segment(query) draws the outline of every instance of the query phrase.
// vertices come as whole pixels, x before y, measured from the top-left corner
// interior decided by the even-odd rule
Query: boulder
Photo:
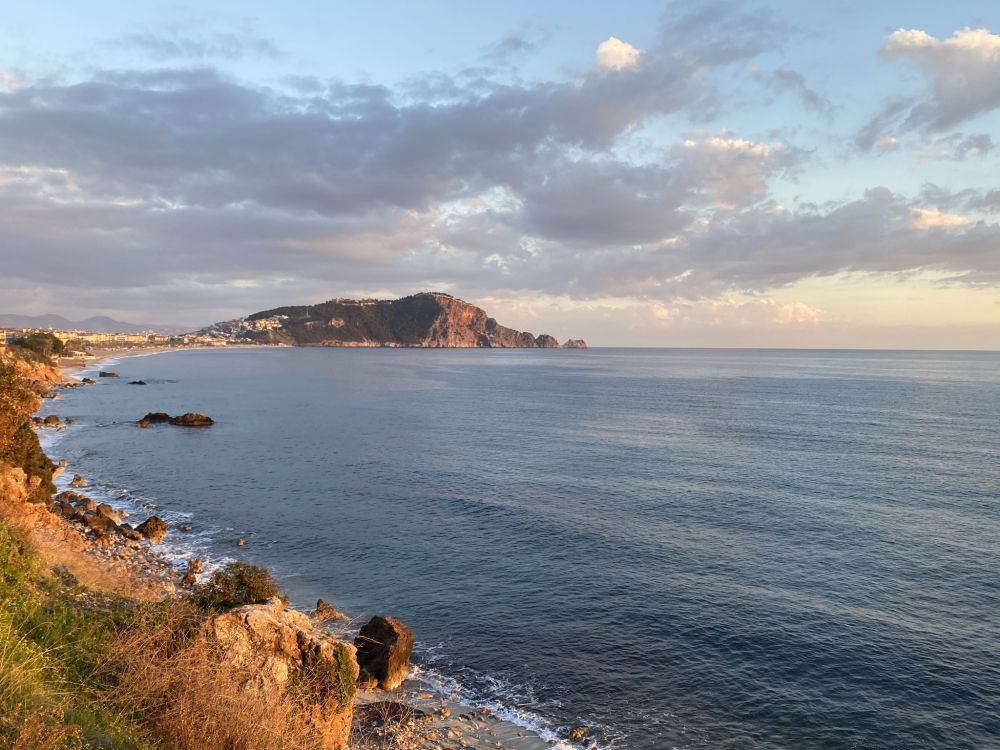
[[[150,412],[136,422],[137,425],[144,428],[149,426],[152,424],[166,423],[170,421],[170,415],[164,412]]]
[[[136,380],[134,381],[129,381],[128,384],[133,385],[142,385],[142,386],[146,385],[146,382],[142,380]]]
[[[116,372],[110,371],[99,371],[99,378],[117,378],[120,376]]]
[[[202,560],[198,558],[192,558],[188,561],[187,568],[188,572],[196,574],[202,573],[204,570],[204,565]]]
[[[135,528],[138,532],[149,541],[154,544],[159,543],[168,532],[169,528],[166,522],[154,515],[149,517],[148,519]]]
[[[68,426],[70,426],[75,425],[76,421],[74,418],[65,418],[64,423]]]
[[[587,737],[589,733],[589,727],[581,725],[571,729],[568,733],[568,739],[575,741],[581,740]]]
[[[94,511],[86,511],[78,516],[79,520],[88,528],[96,532],[103,534],[118,531],[118,524],[112,520]]]
[[[214,424],[214,420],[206,415],[195,412],[189,412],[179,416],[173,417],[168,420],[171,425],[190,427],[199,427],[210,426]]]
[[[382,689],[391,690],[397,688],[405,679],[414,642],[413,633],[403,622],[393,617],[380,615],[374,617],[362,627],[354,642],[356,648],[362,682],[369,682],[375,680]]]
[[[336,621],[348,619],[346,615],[335,608],[321,598],[317,600],[316,607],[312,615],[313,620],[318,624],[326,622]]]
[[[195,573],[189,570],[184,573],[181,579],[180,584],[181,588],[193,588],[197,580]]]
[[[87,486],[87,481],[80,474],[75,474],[69,485],[70,487],[75,488],[81,488]]]
[[[96,381],[88,377],[86,377],[81,380],[81,384],[88,385],[94,384],[97,382]]]
[[[60,418],[56,415],[48,415],[42,419],[42,424],[47,427],[54,426],[58,426],[60,423]]]
[[[121,512],[115,511],[111,505],[107,503],[100,503],[96,505],[96,512],[101,515],[113,521],[118,524],[122,523],[124,516]]]
[[[118,528],[118,532],[125,538],[132,541],[141,541],[145,536],[128,524],[121,524]]]
[[[203,636],[216,643],[234,668],[248,674],[261,688],[281,695],[297,689],[300,701],[305,694],[311,722],[320,735],[322,748],[329,750],[346,747],[349,738],[358,670],[354,646],[337,640],[327,633],[314,627],[309,617],[286,606],[280,598],[275,597],[262,604],[243,606],[209,619],[202,628]]]

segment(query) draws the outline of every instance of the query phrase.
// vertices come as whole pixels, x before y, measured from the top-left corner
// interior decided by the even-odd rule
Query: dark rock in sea
[[[194,530],[192,524],[181,524],[177,526],[178,531],[188,533]]]
[[[204,570],[204,565],[202,560],[198,558],[191,558],[188,562],[187,567],[187,571],[196,574],[202,573]]]
[[[390,690],[399,686],[405,679],[414,642],[413,633],[403,622],[393,617],[380,615],[374,617],[363,626],[355,639],[354,644],[357,649],[357,660],[361,671],[360,678],[363,683],[374,681],[383,689]]]
[[[140,385],[142,386],[147,385],[145,381],[141,380],[136,380],[134,381],[129,381],[128,384],[133,385]]]
[[[318,623],[344,620],[348,617],[321,598],[317,600],[316,607],[312,615],[313,619]]]
[[[99,371],[99,378],[117,378],[120,376],[116,372],[110,371]]]
[[[48,415],[42,420],[42,424],[47,427],[52,426],[59,426],[61,419],[56,415]]]
[[[166,522],[156,516],[152,516],[135,528],[139,533],[153,544],[159,543],[168,532],[169,528]]]
[[[75,474],[69,485],[70,487],[75,488],[81,488],[87,486],[87,481],[80,474]]]
[[[589,727],[581,725],[574,728],[569,731],[567,737],[572,741],[578,741],[583,739],[589,735]]]
[[[194,412],[189,412],[179,416],[170,418],[168,422],[172,425],[190,427],[199,427],[210,426],[214,424],[214,420],[206,415]]]
[[[87,385],[91,385],[96,383],[96,381],[90,378],[85,377],[81,381],[82,384]]]
[[[74,418],[67,418],[63,421],[65,425],[70,426],[75,425],[76,421]]]
[[[137,426],[144,428],[148,427],[152,424],[167,423],[171,420],[170,415],[164,412],[150,412],[136,422]]]

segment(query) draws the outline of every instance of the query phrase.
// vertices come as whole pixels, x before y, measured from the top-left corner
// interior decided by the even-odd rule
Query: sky
[[[106,315],[133,322],[197,327],[281,305],[314,303],[335,297],[395,297],[422,291],[445,291],[482,306],[504,325],[605,346],[701,346],[1000,349],[1000,6],[993,2],[586,2],[330,2],[41,2],[9,4],[0,15],[0,313]]]

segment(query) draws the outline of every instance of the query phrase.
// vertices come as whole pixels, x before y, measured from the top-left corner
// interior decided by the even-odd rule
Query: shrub
[[[0,361],[0,463],[22,468],[29,477],[38,477],[38,486],[33,489],[31,500],[38,503],[47,501],[55,489],[51,481],[54,465],[43,452],[31,424],[30,413],[37,405],[37,398],[31,387],[19,373],[15,364],[9,361]]]
[[[332,660],[320,655],[308,663],[298,676],[294,688],[294,693],[303,704],[325,704],[331,699],[335,700],[338,706],[342,708],[350,704],[355,696],[357,671],[353,655],[343,643],[336,643],[334,650],[334,655]]]
[[[280,596],[280,588],[266,568],[244,562],[234,562],[228,564],[223,570],[214,572],[208,581],[195,588],[192,594],[193,601],[201,608],[213,611],[219,611],[249,604],[261,603],[275,596]]]

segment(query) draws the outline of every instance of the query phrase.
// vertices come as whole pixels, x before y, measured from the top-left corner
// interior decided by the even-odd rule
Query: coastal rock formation
[[[317,600],[316,607],[312,615],[312,619],[318,624],[334,621],[338,621],[347,619],[347,615],[337,609],[321,598]]]
[[[168,420],[171,425],[190,427],[199,427],[210,426],[214,424],[214,420],[203,414],[195,412],[189,412],[180,416],[172,417]]]
[[[359,679],[362,687],[370,687],[376,684],[383,689],[390,690],[399,686],[405,678],[414,641],[413,633],[402,621],[390,616],[375,616],[362,627],[354,642],[361,674]]]
[[[156,516],[150,516],[148,519],[136,527],[136,531],[152,543],[157,544],[165,537],[168,532],[169,528],[166,522]]]
[[[120,376],[116,372],[110,371],[99,371],[99,378],[117,378]]]
[[[145,381],[141,380],[137,380],[133,381],[129,381],[128,385],[139,385],[143,386],[148,384]]]
[[[73,488],[81,488],[87,486],[87,481],[79,474],[74,474],[69,486]]]
[[[204,626],[204,635],[219,645],[230,662],[265,689],[285,693],[295,688],[308,699],[311,721],[322,739],[322,746],[331,750],[346,747],[353,713],[355,685],[358,675],[355,648],[316,628],[306,614],[288,608],[280,598],[275,597],[265,603],[240,607],[210,619]]]
[[[536,337],[531,334],[504,327],[480,308],[445,293],[421,293],[395,300],[360,300],[336,299],[316,305],[278,308],[253,314],[244,319],[219,323],[198,333],[236,342],[244,341],[305,346],[474,347],[559,348],[558,341],[546,334]],[[573,348],[586,347],[582,341],[576,339]]]

